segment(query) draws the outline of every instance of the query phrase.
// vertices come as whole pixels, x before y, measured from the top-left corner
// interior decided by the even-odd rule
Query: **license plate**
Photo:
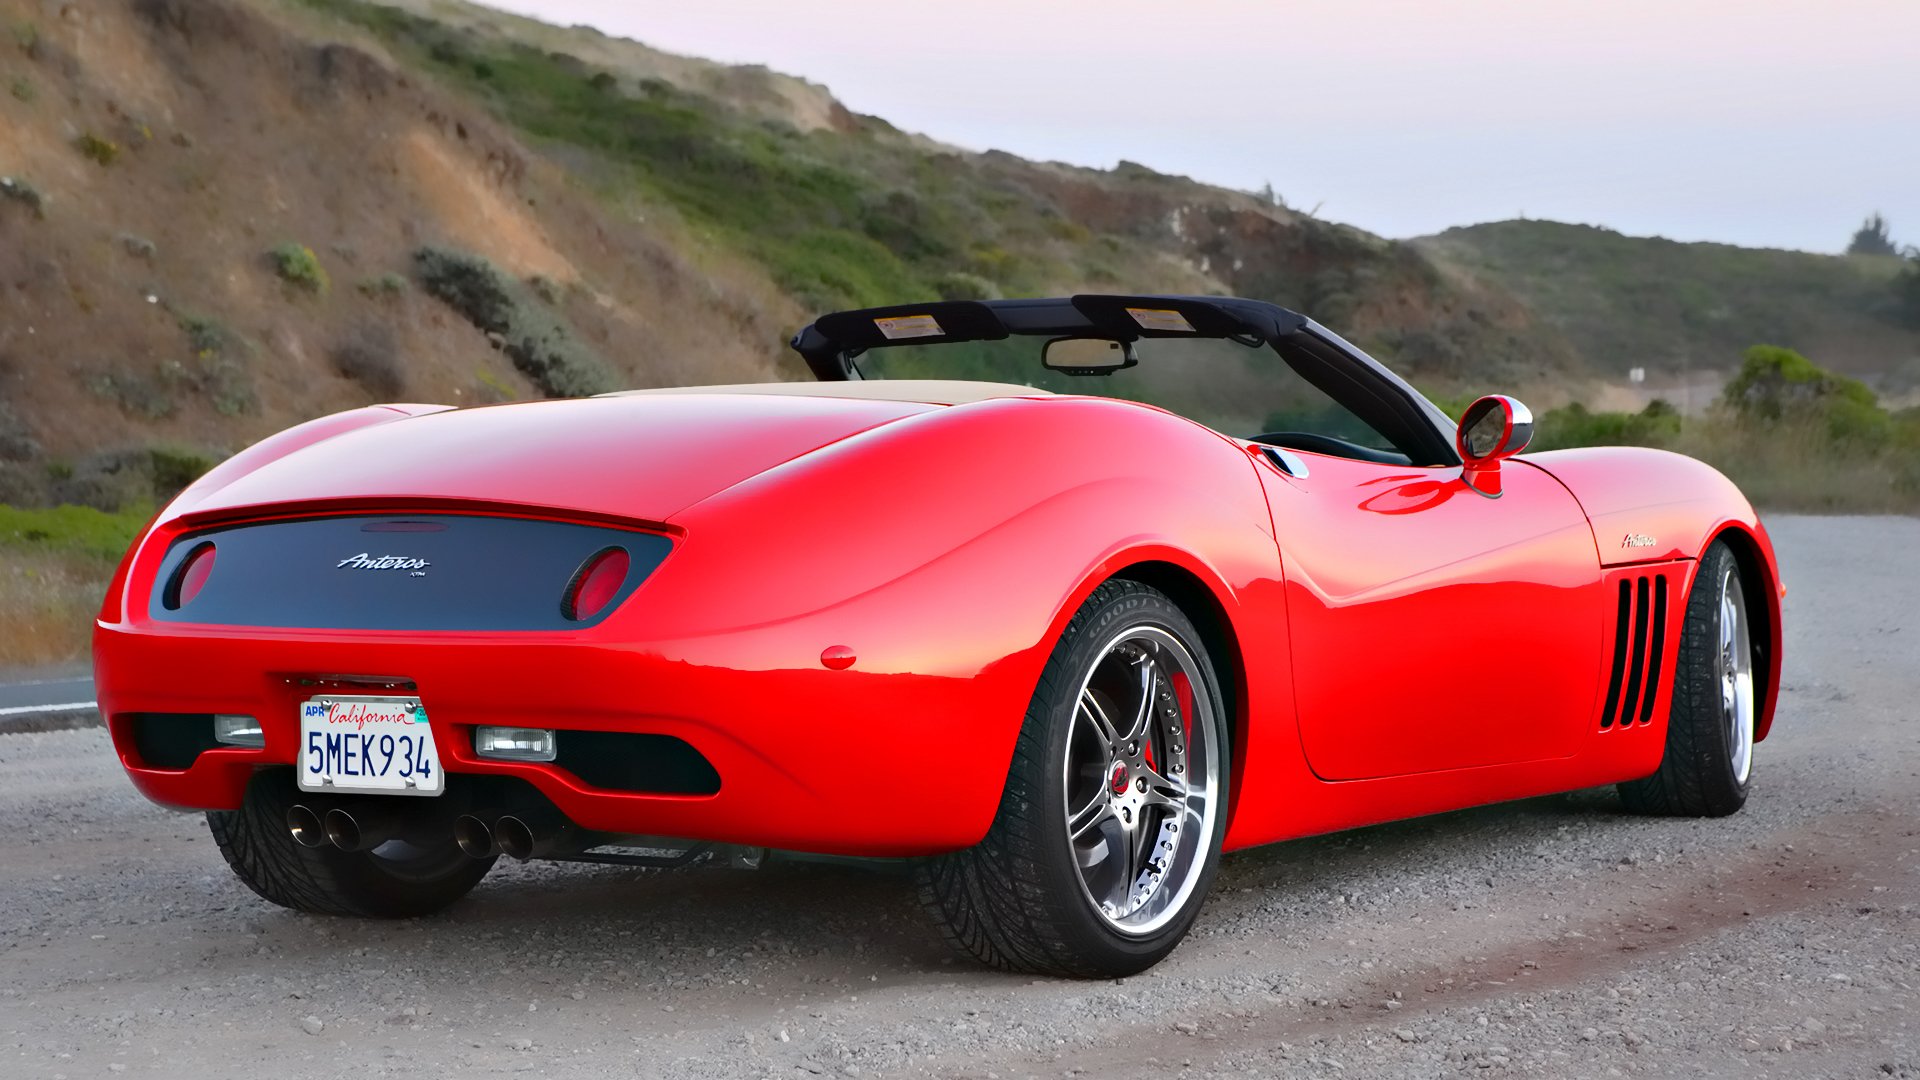
[[[298,767],[298,787],[303,790],[440,796],[444,790],[444,780],[433,736],[421,699],[411,697],[331,696],[311,698],[302,704],[300,718],[301,758]]]

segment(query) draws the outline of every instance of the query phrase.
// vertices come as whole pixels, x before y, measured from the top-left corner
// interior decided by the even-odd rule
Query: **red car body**
[[[1764,737],[1780,681],[1780,580],[1767,533],[1736,487],[1706,465],[1660,451],[1620,448],[1556,451],[1507,460],[1497,500],[1470,488],[1459,464],[1415,467],[1298,451],[1306,476],[1291,475],[1263,448],[1149,406],[1105,398],[1008,392],[955,404],[873,399],[847,383],[802,394],[747,391],[636,395],[462,409],[381,405],[318,420],[264,441],[207,475],[165,510],[124,559],[94,635],[98,697],[125,769],[146,796],[171,807],[235,810],[255,770],[296,760],[299,702],[328,679],[405,684],[426,703],[447,772],[521,777],[584,829],[849,855],[906,856],[965,849],[987,834],[1035,681],[1071,615],[1102,581],[1124,575],[1155,585],[1195,617],[1221,664],[1233,731],[1227,849],[1454,808],[1645,777],[1661,763],[1671,660],[1697,558],[1719,538],[1739,555],[1765,651],[1757,736]],[[373,514],[428,514],[578,523],[667,537],[672,551],[605,619],[575,628],[471,631],[239,626],[157,616],[167,558],[185,537],[255,523]],[[598,788],[556,763],[489,760],[475,755],[470,732],[482,724],[661,734],[689,743],[719,776],[718,791],[691,795]],[[179,768],[144,761],[136,728],[150,714],[231,714],[260,717],[265,747],[210,746]],[[481,591],[506,565],[477,569],[466,586]]]

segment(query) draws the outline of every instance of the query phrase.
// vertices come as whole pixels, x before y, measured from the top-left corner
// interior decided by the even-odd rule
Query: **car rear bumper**
[[[1005,705],[1025,699],[1018,665],[946,676],[897,671],[828,670],[818,662],[820,647],[775,628],[688,643],[596,644],[589,635],[280,633],[249,629],[98,624],[95,637],[97,695],[122,762],[137,789],[155,802],[180,809],[235,809],[257,769],[295,763],[300,703],[349,676],[360,691],[414,694],[424,703],[446,773],[520,777],[584,829],[837,854],[887,856],[928,854],[970,846],[984,836],[997,806],[1021,712]],[[717,793],[694,795],[595,787],[559,765],[477,758],[471,732],[480,725],[533,726],[569,731],[670,735],[696,750],[720,777]],[[213,747],[161,768],[142,755],[137,728],[148,714],[245,714],[260,720],[265,748]],[[751,667],[714,658],[759,657]]]

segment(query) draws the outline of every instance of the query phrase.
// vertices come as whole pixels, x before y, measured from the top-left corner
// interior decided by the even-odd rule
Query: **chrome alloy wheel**
[[[1185,908],[1200,877],[1215,824],[1223,749],[1215,746],[1217,705],[1193,655],[1175,636],[1157,627],[1136,625],[1109,641],[1081,684],[1062,762],[1067,837],[1082,890],[1108,926],[1126,935],[1148,935],[1161,928]]]
[[[1719,591],[1718,637],[1715,666],[1720,690],[1722,719],[1727,726],[1727,745],[1735,782],[1744,785],[1750,773],[1754,736],[1754,696],[1751,646],[1743,587],[1735,570],[1730,566],[1723,571]]]

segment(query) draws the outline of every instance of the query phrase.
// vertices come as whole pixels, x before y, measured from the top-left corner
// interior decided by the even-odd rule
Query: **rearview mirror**
[[[1462,415],[1456,435],[1457,448],[1464,464],[1463,480],[1481,494],[1496,498],[1501,494],[1500,461],[1524,450],[1531,440],[1534,423],[1530,410],[1516,399],[1502,395],[1489,395],[1474,401]]]
[[[1134,343],[1102,338],[1064,337],[1048,340],[1043,351],[1043,366],[1050,370],[1072,375],[1104,375],[1137,365],[1138,359]]]

